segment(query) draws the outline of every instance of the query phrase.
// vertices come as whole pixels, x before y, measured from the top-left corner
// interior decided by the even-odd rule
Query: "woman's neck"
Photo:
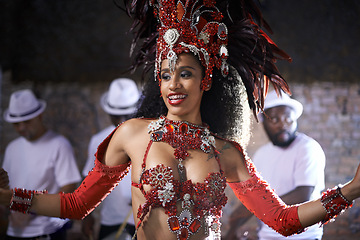
[[[175,121],[186,121],[193,124],[198,125],[202,125],[202,119],[200,114],[194,115],[186,115],[178,116],[180,115],[175,115],[168,113],[166,116],[167,119]]]

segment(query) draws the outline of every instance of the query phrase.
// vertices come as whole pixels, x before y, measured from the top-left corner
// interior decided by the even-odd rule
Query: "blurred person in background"
[[[264,111],[260,117],[265,131],[270,142],[259,148],[254,154],[253,161],[258,170],[285,203],[289,205],[300,203],[319,198],[324,187],[325,154],[318,142],[303,133],[298,132],[298,126],[297,121],[303,111],[303,105],[283,92],[279,98],[275,91],[270,92],[265,100]],[[319,224],[311,226],[303,233],[287,237],[282,236],[260,221],[259,226],[258,236],[260,240],[281,239],[322,239],[323,229]],[[253,215],[242,205],[232,213],[230,220],[230,229],[226,239],[230,240],[237,239],[236,234],[238,227],[247,221]]]
[[[36,98],[35,94],[29,89],[25,89],[13,92],[10,97],[9,108],[3,113],[4,120],[12,124],[20,137],[10,142],[6,148],[2,167],[8,174],[10,188],[31,188],[39,191],[45,189],[50,193],[57,193],[62,192],[69,193],[75,190],[81,178],[75,159],[73,149],[69,141],[63,136],[47,128],[43,122],[43,113],[46,107],[46,101]],[[66,230],[71,227],[71,222],[67,219],[62,219],[10,211],[9,220],[6,239],[66,239]]]
[[[103,94],[100,100],[100,104],[102,108],[110,117],[112,124],[99,132],[92,136],[88,148],[88,158],[82,173],[85,178],[94,166],[95,155],[98,145],[114,130],[116,126],[129,119],[135,113],[140,94],[136,84],[133,80],[126,78],[120,78],[112,81],[108,91]],[[112,192],[100,205],[101,223],[99,235],[98,239],[103,239],[108,236],[117,232],[121,225],[126,221],[125,231],[132,236],[135,232],[134,220],[132,213],[128,216],[132,209],[131,204],[131,174],[129,173]],[[82,230],[85,235],[94,237],[94,228],[95,220],[92,214],[83,219]]]

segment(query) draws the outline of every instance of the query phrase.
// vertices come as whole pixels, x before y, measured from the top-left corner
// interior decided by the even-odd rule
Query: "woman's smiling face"
[[[203,70],[198,60],[191,54],[187,54],[180,54],[173,72],[170,71],[168,59],[163,60],[161,66],[161,91],[163,99],[168,109],[168,118],[176,120],[198,121],[200,116],[200,107],[203,91],[200,87],[203,76]]]

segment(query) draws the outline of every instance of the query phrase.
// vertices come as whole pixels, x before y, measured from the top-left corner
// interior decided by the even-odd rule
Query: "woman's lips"
[[[182,94],[178,93],[180,94],[169,94],[167,98],[168,99],[168,103],[171,105],[177,105],[181,104],[186,98],[187,96],[186,94]]]

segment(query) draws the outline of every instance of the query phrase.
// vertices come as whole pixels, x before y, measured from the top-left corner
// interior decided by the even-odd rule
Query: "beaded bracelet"
[[[334,218],[340,214],[342,214],[347,208],[352,207],[353,202],[346,199],[341,192],[341,187],[337,186],[322,193],[321,201],[322,205],[327,213],[325,217],[321,222],[322,224],[326,224],[330,221],[334,220]]]
[[[30,190],[16,188],[13,190],[13,194],[11,199],[9,209],[15,211],[20,212],[26,214],[29,212],[34,194],[43,194],[48,192],[46,190],[42,191],[38,191]]]

